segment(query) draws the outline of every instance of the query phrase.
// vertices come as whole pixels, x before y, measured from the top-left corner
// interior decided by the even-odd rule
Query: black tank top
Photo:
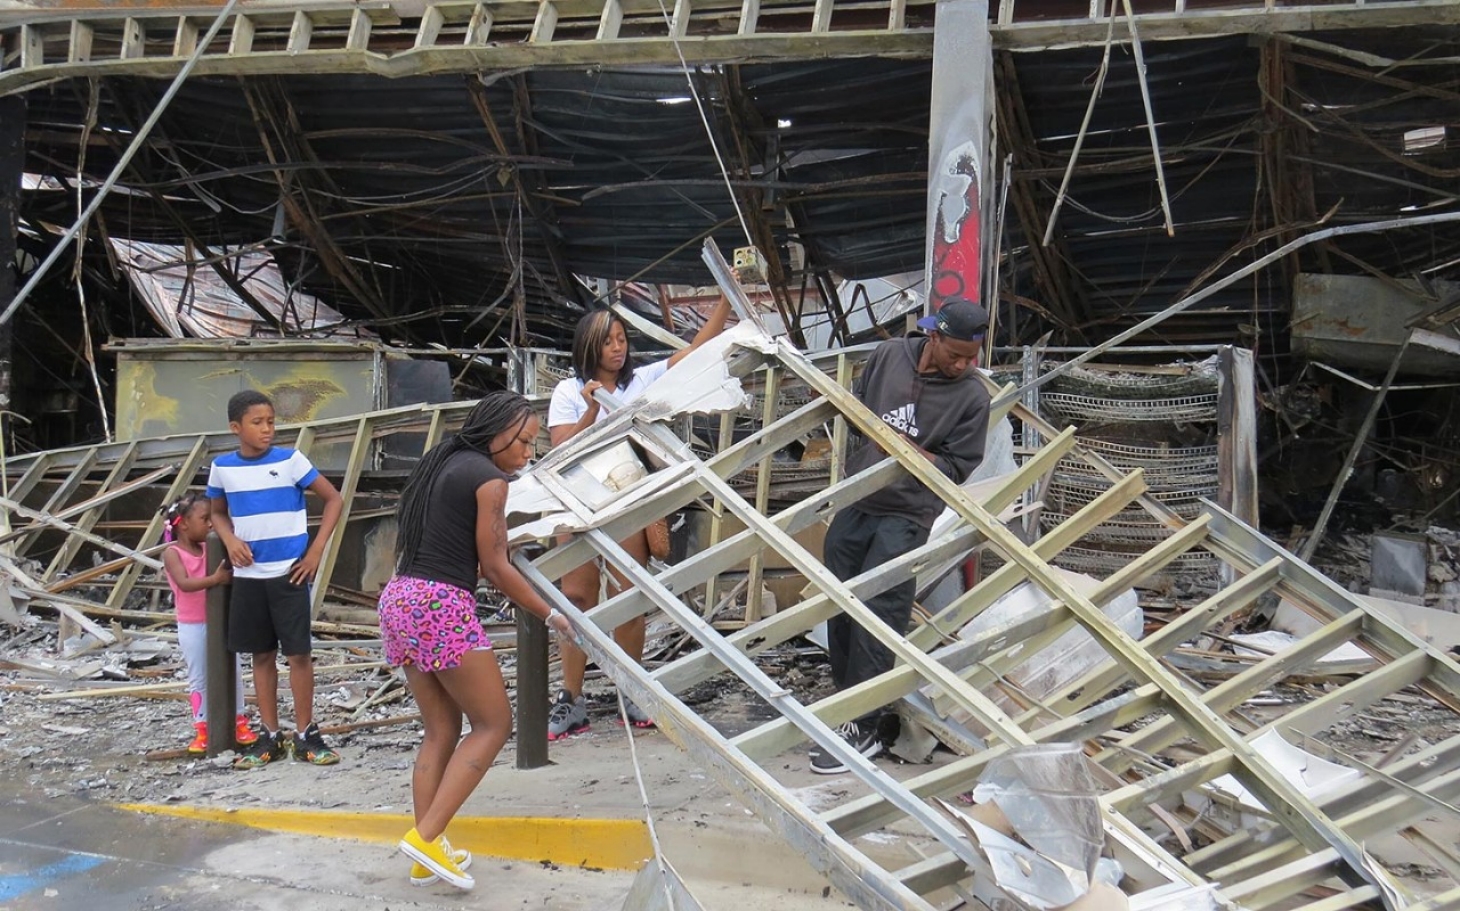
[[[453,585],[473,592],[478,579],[479,560],[476,542],[477,503],[476,492],[483,484],[493,480],[507,481],[508,477],[485,454],[472,450],[463,450],[452,454],[438,473],[427,499],[425,523],[417,552],[411,564],[400,569],[401,574]]]

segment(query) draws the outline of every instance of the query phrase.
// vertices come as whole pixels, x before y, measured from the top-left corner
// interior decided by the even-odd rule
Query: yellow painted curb
[[[601,869],[638,870],[653,854],[645,822],[637,819],[572,819],[544,817],[456,817],[446,832],[454,847],[493,857]],[[393,845],[414,825],[413,817],[405,815],[301,810],[283,810],[143,804],[116,804],[117,809],[203,821],[238,825],[273,831]]]

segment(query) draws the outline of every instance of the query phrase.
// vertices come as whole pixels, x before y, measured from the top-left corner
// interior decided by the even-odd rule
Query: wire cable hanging
[[[730,198],[748,245],[755,246],[752,234],[740,203],[734,191],[731,178],[707,116],[701,96],[681,47],[673,20],[664,0],[657,0],[678,59],[687,81],[691,97],[694,102]]]
[[[100,206],[127,168],[164,112],[240,0],[228,0],[204,35],[199,39],[196,47],[146,121],[135,133],[129,145],[117,162],[113,170],[76,222],[61,238],[0,315],[0,325],[6,323],[31,293]]]

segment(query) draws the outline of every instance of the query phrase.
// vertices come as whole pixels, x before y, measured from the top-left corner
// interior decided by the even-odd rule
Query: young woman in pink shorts
[[[459,433],[428,451],[407,480],[401,500],[396,574],[380,594],[380,628],[388,664],[402,667],[423,719],[424,737],[415,762],[412,781],[415,825],[398,844],[401,851],[414,860],[412,884],[427,884],[439,878],[465,890],[473,887],[468,852],[454,850],[444,837],[446,827],[485,774],[512,731],[513,715],[497,659],[476,617],[475,585],[482,574],[518,606],[543,618],[560,636],[570,633],[568,621],[537,594],[509,561],[504,513],[509,475],[525,466],[533,454],[540,423],[525,397],[506,392],[488,395],[471,411]],[[471,732],[462,738],[463,717],[470,721]]]

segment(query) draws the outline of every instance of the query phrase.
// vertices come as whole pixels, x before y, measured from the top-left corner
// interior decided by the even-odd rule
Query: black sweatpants
[[[905,517],[872,515],[850,506],[835,516],[826,536],[824,547],[824,565],[844,582],[926,544],[931,530]],[[894,661],[893,653],[853,619],[843,613],[828,620],[829,653],[834,684],[841,690],[871,679],[891,669]],[[916,593],[916,581],[911,579],[879,594],[863,599],[866,606],[898,634],[906,634]],[[874,720],[881,714],[880,710],[863,717],[864,722]]]

